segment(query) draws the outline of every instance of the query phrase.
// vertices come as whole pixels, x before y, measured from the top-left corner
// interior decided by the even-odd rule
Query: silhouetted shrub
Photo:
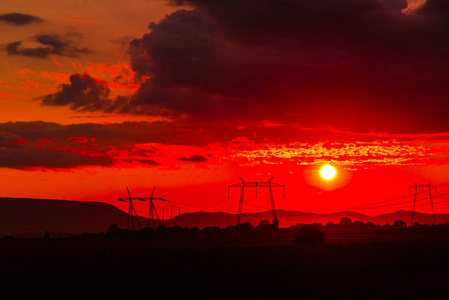
[[[204,233],[209,234],[216,234],[220,232],[220,228],[216,226],[209,226],[202,229],[203,234]]]
[[[299,230],[294,233],[294,243],[297,245],[316,245],[324,243],[324,232],[319,229],[317,225],[306,225],[301,229]]]
[[[148,227],[144,227],[141,232],[141,238],[146,239],[153,239],[155,236],[155,230],[151,229],[153,228]]]
[[[392,226],[395,227],[405,227],[406,225],[407,224],[403,221],[401,220],[395,220]]]
[[[346,217],[342,217],[340,220],[339,225],[343,227],[347,227],[351,224],[352,220],[351,219]]]
[[[351,223],[350,224],[350,228],[357,228],[355,229],[363,228],[365,227],[365,223],[364,223],[361,221],[355,220],[357,221],[355,221]]]
[[[111,224],[108,230],[109,231],[119,231],[120,229],[118,225],[116,224]]]
[[[49,235],[48,229],[44,234],[44,238],[46,239],[50,238],[50,233]]]
[[[329,222],[327,223],[323,226],[327,229],[334,229],[338,228],[338,225],[332,222]]]
[[[79,237],[84,238],[100,238],[105,236],[104,232],[97,233],[85,232],[79,235],[81,236]]]
[[[252,224],[248,222],[244,222],[246,223],[242,223],[238,225],[236,225],[236,229],[241,232],[243,233],[244,232],[248,233],[252,232],[254,228]]]
[[[166,226],[162,224],[158,226],[156,230],[157,233],[164,234],[166,233]]]
[[[378,226],[379,225],[375,225],[375,224],[371,222],[367,222],[366,225],[366,227],[370,228],[374,228]]]

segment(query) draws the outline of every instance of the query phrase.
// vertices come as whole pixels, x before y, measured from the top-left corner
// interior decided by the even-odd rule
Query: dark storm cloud
[[[98,147],[119,146],[127,146],[142,143],[155,143],[175,145],[183,145],[204,146],[208,144],[210,137],[206,134],[201,135],[202,128],[196,127],[186,128],[185,126],[172,122],[129,122],[106,124],[89,123],[65,125],[49,122],[37,121],[35,122],[14,122],[0,123],[0,132],[8,133],[8,136],[18,136],[30,142],[35,142],[39,140],[56,141],[60,140],[64,141],[68,140],[72,137],[83,137],[94,138]]]
[[[14,168],[18,169],[35,168],[72,168],[80,166],[94,165],[99,166],[112,166],[113,164],[109,157],[93,157],[78,155],[61,151],[57,151],[50,149],[37,149],[29,146],[27,147],[22,147],[18,149],[2,149],[0,146],[0,168]]]
[[[78,39],[80,38],[79,34],[72,33],[65,36],[46,34],[38,35],[31,38],[31,40],[38,43],[42,46],[32,48],[23,46],[23,41],[17,41],[8,44],[4,47],[8,55],[16,55],[45,59],[53,55],[72,57],[77,57],[79,54],[91,52],[88,48],[80,48],[77,42],[72,38],[76,37]]]
[[[193,155],[189,157],[183,157],[179,158],[180,161],[189,162],[196,162],[200,163],[203,162],[207,162],[208,160],[207,158],[200,155]]]
[[[21,26],[28,25],[34,23],[39,23],[43,22],[43,19],[39,18],[39,17],[27,14],[17,13],[9,13],[5,14],[0,14],[0,21],[17,26]]]
[[[129,105],[130,98],[119,96],[114,99],[109,99],[110,90],[105,81],[95,79],[86,73],[82,74],[76,74],[78,73],[70,75],[70,84],[60,84],[57,92],[38,98],[43,105],[54,106],[62,106],[69,105],[71,109],[78,111],[102,111],[106,113],[119,113],[142,114],[151,114],[152,108],[157,115],[163,113],[160,109],[152,107],[148,105],[141,106],[137,105]]]
[[[11,148],[20,148],[21,141],[19,136],[10,134],[5,132],[0,132],[0,148],[6,148],[4,149]]]
[[[204,141],[193,140],[177,127],[167,122],[126,122],[119,124],[95,124],[91,123],[66,125],[39,121],[35,122],[16,122],[0,123],[0,167],[24,169],[29,168],[69,168],[94,165],[99,166],[116,166],[125,163],[136,165],[159,166],[158,162],[152,158],[160,153],[156,148],[134,148],[135,144],[149,143],[197,145],[199,142],[205,145]]]
[[[153,160],[133,159],[125,159],[127,160],[122,160],[123,162],[128,163],[134,165],[138,164],[142,165],[153,166],[158,166],[161,164]]]
[[[70,76],[70,84],[61,84],[57,93],[48,95],[42,98],[42,105],[54,105],[59,106],[70,105],[72,109],[77,110],[89,111],[104,110],[111,106],[111,102],[108,98],[110,91],[106,84],[104,82],[98,81],[86,74],[74,74]]]
[[[342,130],[363,132],[374,131],[401,132],[438,132],[447,131],[446,117],[449,113],[448,97],[449,61],[449,10],[446,0],[428,0],[426,5],[412,14],[401,12],[408,6],[405,0],[231,0],[227,1],[209,0],[171,1],[178,5],[186,4],[194,10],[181,9],[149,25],[151,32],[131,42],[128,51],[132,67],[142,84],[135,94],[128,99],[109,100],[107,89],[102,88],[100,83],[79,78],[82,82],[61,86],[58,93],[43,98],[46,105],[68,105],[77,110],[96,110],[127,113],[140,113],[168,116],[177,120],[188,119],[192,122],[223,124],[239,127],[248,123],[268,120],[285,124],[299,124],[310,127],[330,126]]]
[[[294,122],[309,126],[326,125],[343,129],[365,131],[372,130],[406,132],[446,130],[445,117],[449,111],[446,101],[449,91],[447,80],[449,76],[449,43],[448,8],[445,1],[430,0],[414,15],[406,15],[401,12],[407,5],[406,1],[358,0],[323,1],[303,0],[260,1],[250,0],[210,1],[189,0],[175,2],[195,7],[193,11],[179,10],[156,23],[149,24],[152,32],[133,42],[134,47],[140,50],[139,58],[132,66],[138,74],[153,76],[135,95],[134,104],[153,103],[168,109],[177,109],[196,118],[211,118],[228,120],[231,116],[241,120],[268,119],[286,122]],[[196,97],[174,95],[174,101],[158,101],[153,97],[145,97],[160,90],[194,91],[206,95],[216,95],[233,100],[240,105],[217,108],[212,97]]]

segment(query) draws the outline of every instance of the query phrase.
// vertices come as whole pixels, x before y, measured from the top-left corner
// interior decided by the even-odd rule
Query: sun
[[[331,179],[335,177],[336,173],[336,172],[335,168],[329,165],[326,165],[322,167],[320,171],[321,176],[325,179]]]

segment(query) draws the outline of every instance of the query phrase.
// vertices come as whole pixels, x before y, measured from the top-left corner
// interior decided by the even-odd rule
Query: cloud
[[[199,163],[203,162],[207,162],[208,160],[207,158],[200,155],[193,155],[189,157],[183,157],[179,158],[180,161],[189,162],[195,162]]]
[[[153,160],[149,159],[127,159],[121,161],[132,165],[141,165],[154,166],[158,166],[161,164]]]
[[[27,14],[17,13],[8,13],[6,14],[1,14],[0,17],[0,21],[2,21],[9,24],[17,26],[21,26],[28,25],[34,23],[40,23],[44,21],[44,20],[36,16],[31,15]]]
[[[38,149],[30,147],[24,147],[17,149],[0,149],[0,168],[14,168],[18,169],[37,168],[73,168],[81,166],[112,166],[113,164],[111,160],[107,157],[92,157],[67,153],[63,151],[57,151],[50,149]]]
[[[88,48],[79,48],[78,42],[76,42],[72,37],[80,38],[80,34],[72,33],[66,36],[62,36],[54,34],[43,34],[32,37],[31,40],[43,46],[41,46],[32,48],[23,46],[23,41],[18,41],[6,44],[4,48],[8,55],[15,55],[31,57],[43,59],[49,58],[52,55],[72,57],[77,57],[79,54],[91,52]]]
[[[235,163],[241,165],[254,165],[275,164],[287,166],[310,165],[329,163],[356,166],[391,165],[434,165],[446,162],[449,146],[449,133],[396,135],[375,132],[360,134],[353,132],[344,132],[328,128],[308,128],[283,125],[272,126],[263,122],[259,124],[249,124],[244,128],[227,128],[213,123],[197,124],[173,122],[127,122],[116,124],[97,124],[91,123],[67,125],[38,121],[36,122],[16,122],[0,123],[0,167],[25,169],[30,168],[52,168],[64,169],[87,166],[120,167],[165,167],[184,163]],[[192,153],[208,153],[206,156]]]
[[[26,141],[19,136],[15,135],[5,132],[0,132],[0,148],[8,149],[15,148],[20,148],[20,144],[23,144],[22,140],[25,141]]]
[[[34,122],[14,122],[0,123],[0,132],[8,133],[9,136],[18,136],[23,138],[31,143],[39,140],[56,141],[67,141],[76,137],[85,137],[88,139],[94,138],[98,147],[105,148],[111,146],[115,147],[122,146],[130,146],[135,144],[152,143],[171,145],[207,146],[209,142],[213,142],[218,140],[213,140],[209,134],[204,134],[203,130],[199,127],[186,128],[183,124],[172,122],[129,122],[105,124],[93,123],[76,124],[64,125],[51,122],[36,121]]]
[[[177,0],[175,5],[187,5],[190,10],[180,9],[166,16],[158,22],[149,23],[150,32],[131,42],[128,51],[131,67],[141,85],[133,95],[125,98],[110,99],[103,83],[76,74],[70,85],[62,85],[57,93],[44,97],[44,103],[50,105],[70,105],[74,110],[103,111],[167,116],[180,123],[187,120],[184,130],[210,123],[218,124],[207,130],[219,134],[247,124],[266,121],[286,125],[264,130],[270,139],[277,134],[281,140],[297,125],[313,128],[331,128],[351,132],[430,133],[447,131],[446,118],[449,108],[446,104],[449,93],[449,58],[446,54],[449,49],[449,7],[441,0],[429,0],[412,14],[403,13],[412,2],[401,0],[326,0],[320,1],[300,0],[237,0],[221,1]]]
[[[71,105],[71,108],[75,110],[92,111],[101,110],[105,110],[112,105],[111,101],[108,99],[110,91],[105,82],[104,81],[96,80],[87,74],[72,74],[69,79],[71,84],[61,84],[57,93],[48,95],[42,98],[42,105],[53,105],[58,106]]]
[[[173,101],[160,101],[156,104],[170,110],[176,109],[196,118],[241,119],[269,119],[286,122],[297,122],[311,126],[319,124],[334,126],[344,129],[365,131],[373,128],[400,132],[415,131],[420,129],[438,131],[444,128],[443,122],[444,100],[449,91],[443,78],[447,78],[449,61],[443,54],[449,48],[445,19],[441,17],[448,10],[440,1],[430,0],[418,12],[421,16],[406,16],[401,11],[408,6],[406,1],[349,0],[335,1],[307,1],[285,0],[275,2],[266,0],[204,1],[176,1],[193,6],[194,10],[180,10],[151,25],[151,32],[132,43],[137,56],[131,54],[134,70],[139,74],[152,77],[139,90],[133,103],[157,102],[157,97],[138,97],[161,93],[172,94]],[[231,104],[229,110],[215,107],[214,97]],[[237,116],[227,113],[230,109],[237,112]],[[430,118],[434,114],[439,117]]]
[[[71,109],[78,111],[102,111],[106,113],[111,113],[150,114],[151,107],[145,106],[141,107],[136,105],[130,106],[129,103],[130,99],[127,97],[119,96],[114,99],[109,99],[110,90],[106,81],[100,80],[93,77],[86,73],[80,74],[77,73],[70,75],[68,84],[60,84],[56,93],[47,95],[37,99],[41,100],[42,105],[55,106],[62,106],[69,105]]]

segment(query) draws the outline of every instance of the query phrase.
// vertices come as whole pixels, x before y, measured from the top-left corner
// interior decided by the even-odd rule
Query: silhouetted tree
[[[365,223],[364,223],[361,221],[357,221],[359,220],[355,221],[351,223],[350,222],[350,227],[353,228],[361,228],[365,227]]]
[[[337,226],[337,225],[332,222],[329,222],[327,223],[323,226],[327,229],[334,229],[339,226]]]
[[[48,229],[44,234],[44,238],[46,239],[50,238],[50,233],[49,235]]]
[[[141,238],[146,239],[153,239],[155,235],[155,231],[150,227],[144,227],[141,232]]]
[[[242,223],[238,225],[238,230],[240,230],[244,232],[251,232],[252,229],[254,229],[253,225],[249,222],[244,222],[246,223]]]
[[[339,225],[343,227],[347,227],[351,224],[352,220],[351,219],[346,217],[342,217],[340,220]]]
[[[371,222],[367,222],[366,225],[366,227],[371,228],[373,228],[377,226],[375,224]]]
[[[306,225],[301,229],[299,230],[294,233],[294,243],[297,245],[316,245],[324,243],[325,238],[324,237],[324,232],[319,229],[318,226],[314,225]]]
[[[268,220],[262,220],[255,228],[256,230],[261,232],[265,232],[271,229],[272,227],[272,225],[270,225]]]
[[[302,228],[306,225],[304,223],[297,223],[295,226],[297,230],[303,229]]]
[[[108,230],[109,231],[116,231],[120,230],[119,226],[116,224],[111,224]]]
[[[216,234],[220,232],[220,228],[217,226],[209,226],[202,229],[203,234],[204,233],[209,234]]]
[[[162,233],[162,234],[166,232],[166,226],[162,224],[158,226],[156,230],[158,233]]]
[[[392,226],[395,227],[405,227],[406,225],[407,224],[403,221],[401,220],[395,220]]]
[[[182,232],[182,228],[178,225],[174,225],[176,226],[170,227],[170,231],[174,233],[175,234],[181,234]]]

